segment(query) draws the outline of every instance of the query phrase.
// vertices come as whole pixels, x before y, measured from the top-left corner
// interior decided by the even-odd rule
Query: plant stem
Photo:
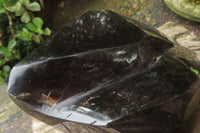
[[[9,27],[11,31],[12,37],[13,35],[13,40],[16,40],[16,38],[12,24],[14,24],[12,22],[12,18],[9,13],[10,12],[6,11],[6,14],[8,18],[9,22]],[[5,9],[6,9],[6,7],[5,3],[3,4]]]
[[[42,8],[44,8],[44,1],[43,0],[39,0]]]

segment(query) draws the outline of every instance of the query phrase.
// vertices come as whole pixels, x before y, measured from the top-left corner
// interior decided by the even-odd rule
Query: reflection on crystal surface
[[[74,121],[82,123],[86,123],[86,119],[88,124],[103,125],[103,126],[108,124],[112,120],[109,117],[99,113],[91,110],[88,108],[83,107],[74,105],[69,106],[68,104],[63,106],[63,104],[61,104],[65,102],[66,101],[61,101],[63,102],[59,103],[55,106],[51,107],[47,105],[43,105],[43,106],[35,110],[37,110],[45,114],[62,119],[65,119],[70,121]]]

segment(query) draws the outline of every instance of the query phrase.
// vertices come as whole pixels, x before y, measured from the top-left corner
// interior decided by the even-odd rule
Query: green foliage
[[[190,70],[194,72],[197,76],[199,75],[199,71],[195,69],[192,67],[190,67]]]
[[[18,38],[24,41],[30,41],[32,40],[36,42],[36,43],[40,43],[40,42],[42,39],[42,35],[50,35],[51,33],[50,29],[49,28],[45,28],[43,31],[42,27],[44,23],[42,19],[38,17],[34,18],[32,22],[29,23],[25,26],[28,28],[24,28],[20,31],[17,31],[17,38]]]
[[[0,71],[0,84],[2,84],[6,81],[4,80],[7,79],[9,75],[10,70],[11,70],[10,66],[6,65],[2,67],[4,68],[1,70]]]
[[[1,59],[0,62],[0,66],[2,66],[8,62],[14,59],[20,59],[20,55],[19,51],[18,51],[15,49],[14,49],[17,43],[15,40],[10,40],[8,45],[7,47],[3,46],[0,47],[0,55]]]
[[[35,17],[34,12],[36,12],[41,11],[41,7],[39,3],[35,1],[25,0],[0,0],[0,54],[0,83],[4,82],[8,78],[8,74],[12,65],[13,65],[20,59],[28,54],[33,51],[33,49],[36,45],[33,44],[37,43],[35,44],[40,44],[44,39],[43,40],[43,35],[49,36],[51,34],[51,30],[48,28],[43,28],[45,22],[41,19],[43,18]],[[6,42],[8,43],[3,43],[1,42]]]
[[[31,21],[32,12],[36,12],[41,10],[41,8],[38,2],[30,2],[30,0],[19,0],[7,1],[3,0],[1,1],[0,2],[0,14],[8,12],[11,12],[15,14],[15,16],[19,16],[22,18],[20,18],[22,22],[27,23],[30,21]]]

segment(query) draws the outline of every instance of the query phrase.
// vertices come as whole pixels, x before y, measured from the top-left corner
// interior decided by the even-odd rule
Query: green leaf
[[[21,20],[23,23],[28,23],[31,19],[28,13],[29,12],[26,12],[22,15]]]
[[[0,60],[0,66],[2,66],[7,62],[5,60]]]
[[[18,0],[4,0],[4,4],[5,3],[7,7],[13,6],[18,2],[20,1]]]
[[[3,72],[5,73],[9,73],[11,68],[9,67],[11,66],[5,65],[3,68]]]
[[[192,67],[190,67],[191,72],[192,70],[197,76],[199,73],[200,72]]]
[[[6,12],[5,9],[1,8],[0,10],[0,14],[2,14]]]
[[[15,11],[15,15],[18,16],[20,16],[24,14],[24,12],[25,12],[27,11],[23,8],[25,7],[21,7],[19,10]]]
[[[29,23],[26,25],[28,29],[32,31],[37,33],[40,32],[40,28],[39,30],[33,23]]]
[[[0,55],[1,55],[5,56],[8,51],[8,49],[6,47],[2,46],[0,46]]]
[[[9,6],[11,7],[6,7],[6,10],[12,12],[14,12],[16,8],[15,6]]]
[[[15,11],[20,10],[20,9],[22,6],[23,5],[19,2],[18,1],[15,5]]]
[[[24,32],[29,32],[28,29],[24,28],[21,30]]]
[[[6,63],[5,60],[0,60],[0,66],[2,66]],[[1,71],[0,70],[0,72],[1,72]]]
[[[17,38],[18,38],[24,41],[31,41],[32,37],[32,34],[25,28],[24,27],[22,31],[17,31],[18,35],[17,33]]]
[[[33,23],[40,29],[41,29],[44,23],[42,19],[40,17],[36,17],[33,19]]]
[[[4,0],[0,0],[0,8],[4,7],[3,6]]]
[[[29,10],[34,12],[42,10],[41,9],[41,8],[38,2],[33,2],[31,3],[26,7],[29,9]]]
[[[40,43],[40,36],[34,36],[33,39],[36,43]]]
[[[7,51],[4,56],[6,62],[10,60],[12,57],[12,53],[9,51]]]
[[[16,40],[10,40],[8,44],[8,50],[12,50],[16,45],[17,44]]]
[[[10,66],[6,65],[4,67],[3,65],[3,70],[1,75],[2,75],[3,78],[6,79],[9,77],[9,73],[11,69]]]
[[[15,58],[19,60],[21,57],[20,52],[18,50],[14,55]]]
[[[15,5],[6,7],[6,11],[7,10],[11,12],[14,12],[20,9],[21,7],[21,3],[19,2],[18,1]]]
[[[30,0],[22,0],[22,4],[27,7],[28,7],[29,3],[30,5]]]
[[[44,33],[43,31],[43,35],[51,35],[51,30],[49,28],[45,28]]]

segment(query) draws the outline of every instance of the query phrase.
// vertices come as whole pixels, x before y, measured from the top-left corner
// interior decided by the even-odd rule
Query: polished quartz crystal
[[[163,52],[173,46],[166,41],[148,35],[128,22],[120,16],[110,11],[100,10],[88,12],[76,20],[54,36],[51,40],[36,50],[29,56],[19,63],[12,69],[9,80],[8,93],[18,106],[31,115],[49,124],[56,124],[60,122],[68,121],[99,126],[108,126],[122,132],[128,133],[139,130],[146,131],[158,132],[162,129],[167,129],[172,132],[179,131],[181,123],[180,117],[174,114],[169,111],[173,106],[166,109],[164,107],[182,97],[185,92],[195,80],[197,76],[176,59]],[[146,124],[142,128],[140,124]],[[132,126],[132,130],[128,128]],[[163,130],[163,133],[167,130]]]

